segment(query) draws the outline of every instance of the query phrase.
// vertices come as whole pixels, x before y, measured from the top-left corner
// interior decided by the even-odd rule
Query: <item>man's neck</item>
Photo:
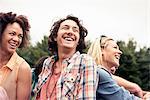
[[[65,52],[67,53],[61,52],[63,53],[58,53],[59,59],[60,61],[64,61],[63,60],[71,57],[71,55],[72,57],[75,52],[67,52],[69,53]]]
[[[69,58],[74,55],[76,51],[74,50],[70,51],[72,50],[58,50],[58,56],[60,61],[62,61],[67,58]]]

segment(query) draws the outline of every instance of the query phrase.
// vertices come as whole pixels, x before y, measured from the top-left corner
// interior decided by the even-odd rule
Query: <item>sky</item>
[[[127,43],[129,39],[132,39],[137,42],[137,47],[144,47],[142,46],[150,47],[150,1],[148,0],[0,0],[0,12],[9,12],[11,11],[18,14],[26,15],[28,18],[31,25],[30,35],[31,37],[31,42],[34,46],[37,42],[40,42],[44,35],[48,36],[49,34],[50,27],[52,26],[53,22],[57,21],[59,19],[71,14],[77,17],[81,20],[82,20],[83,26],[87,28],[89,32],[87,38],[86,36],[86,40],[90,40],[92,41],[96,38],[103,34],[109,36],[118,41],[121,40],[125,41]]]

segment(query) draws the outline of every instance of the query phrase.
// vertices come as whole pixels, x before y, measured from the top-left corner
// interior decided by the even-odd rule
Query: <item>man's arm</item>
[[[129,93],[132,93],[136,95],[137,96],[142,98],[143,96],[143,92],[141,88],[135,83],[133,83],[122,78],[118,76],[112,75],[113,79],[116,81],[119,86],[122,86],[129,91],[131,92]]]
[[[112,78],[112,76],[107,70],[100,68],[99,70],[98,68],[98,73],[100,77],[99,78],[98,86],[97,89],[96,98],[103,98],[105,100],[140,100],[142,99],[132,94],[127,90],[124,88],[119,86],[116,81]]]

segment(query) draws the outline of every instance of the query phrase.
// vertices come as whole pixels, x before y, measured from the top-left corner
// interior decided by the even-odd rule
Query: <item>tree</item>
[[[150,90],[150,48],[149,48],[143,47],[145,48],[140,49],[139,53],[138,51],[136,55],[138,59],[137,60],[139,68],[140,73],[141,71],[140,78],[142,82],[141,87],[145,90]]]
[[[20,50],[17,51],[19,55],[23,57],[29,64],[32,68],[33,66],[36,62],[37,62],[40,57],[50,55],[50,53],[48,49],[48,37],[47,36],[43,36],[45,37],[40,41],[42,42],[36,42],[38,43],[34,46],[31,45],[27,48]]]
[[[138,64],[136,60],[137,60],[137,59],[135,55],[136,51],[135,52],[136,48],[136,42],[133,42],[132,40],[129,40],[128,44],[127,42],[127,46],[123,41],[119,41],[118,44],[120,48],[123,53],[120,60],[120,66],[116,73],[118,73],[116,74],[124,78],[133,82],[135,82],[139,84],[140,86],[141,84],[142,83],[139,75],[140,73],[138,67],[139,69]]]
[[[130,81],[134,82],[138,84],[142,87],[142,89],[146,90],[150,90],[150,58],[149,60],[150,56],[150,48],[145,48],[147,47],[142,48],[138,51],[136,51],[136,42],[134,42],[134,41],[130,39],[126,45],[125,42],[121,41],[118,41],[119,46],[121,50],[122,52],[123,50],[123,53],[120,60],[120,66],[116,73],[118,75]]]

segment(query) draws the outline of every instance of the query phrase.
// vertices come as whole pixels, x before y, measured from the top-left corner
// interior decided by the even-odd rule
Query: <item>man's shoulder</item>
[[[80,61],[78,60],[85,61],[94,61],[92,57],[89,55],[85,53],[81,53],[77,51],[71,58],[70,60],[73,61],[71,60],[75,60]]]
[[[93,60],[93,59],[90,55],[83,53],[82,55],[81,53],[79,57],[83,58],[81,59],[89,60]]]

